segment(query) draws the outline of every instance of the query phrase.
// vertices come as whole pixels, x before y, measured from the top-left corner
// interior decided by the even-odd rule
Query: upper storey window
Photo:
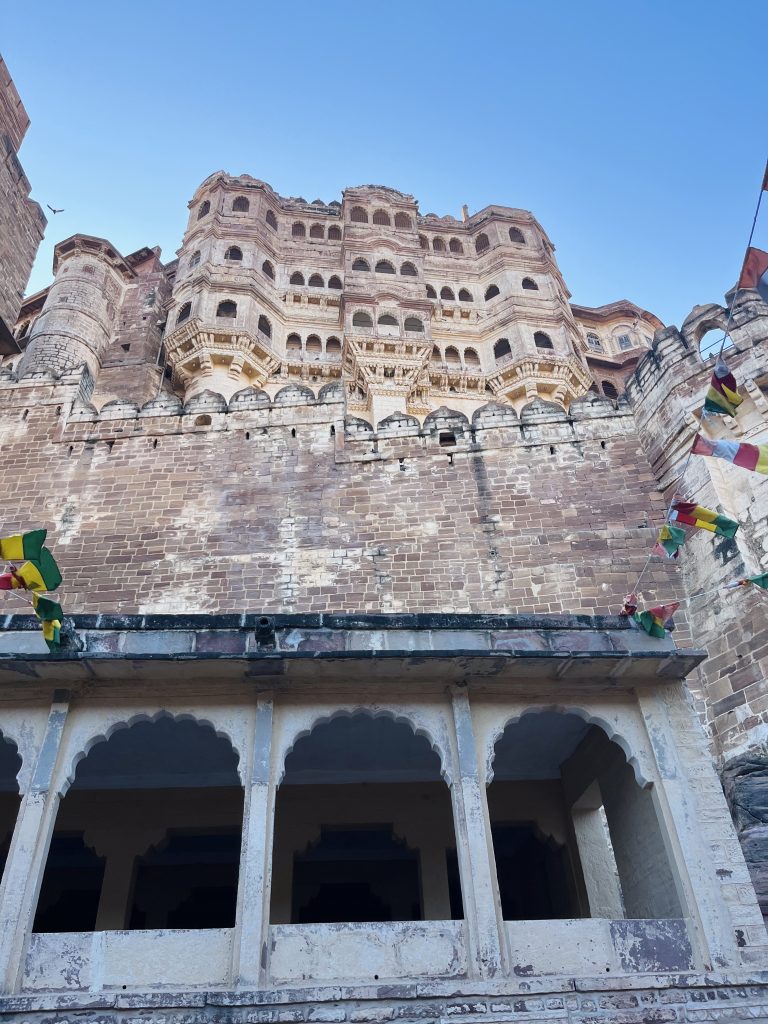
[[[612,382],[608,381],[602,381],[602,388],[604,396],[612,400],[616,400],[618,397],[618,390]]]
[[[188,319],[191,313],[191,303],[187,302],[180,308],[176,320],[177,325],[182,323]]]
[[[554,346],[549,336],[543,332],[534,332],[534,341],[537,348],[542,349],[554,349]]]
[[[324,239],[324,227],[320,224],[313,224],[310,228],[310,238],[315,238]]]
[[[378,325],[387,327],[392,326],[396,327],[399,326],[397,319],[391,314],[382,314],[378,319]]]
[[[353,271],[370,272],[370,267],[366,260],[358,258],[353,261],[352,268]]]
[[[311,287],[324,287],[324,282],[322,276],[318,274],[312,274],[309,279],[308,284]]]
[[[618,341],[619,349],[625,351],[630,349],[634,346],[631,338],[628,334],[623,334],[618,336]]]
[[[478,254],[485,251],[489,248],[490,243],[487,234],[482,233],[475,239],[475,249]]]
[[[199,221],[210,212],[211,204],[209,200],[205,200],[200,206],[198,210],[197,219]]]
[[[293,237],[306,237],[306,228],[304,224],[300,222],[294,222],[292,226],[292,233],[291,231]]]
[[[424,332],[424,324],[418,317],[410,316],[405,319],[404,326],[405,331]]]
[[[429,243],[427,238],[423,235],[419,235],[419,243],[421,248],[425,250],[429,250]]]
[[[305,280],[303,274],[300,272],[296,271],[290,276],[289,283],[292,285],[305,285]]]
[[[270,226],[273,230],[277,230],[278,226],[277,218],[272,210],[268,209],[265,216],[265,220],[268,226]]]
[[[473,297],[471,293],[468,289],[462,288],[459,292],[459,301],[466,302],[473,302]]]
[[[410,230],[412,227],[412,221],[408,214],[401,212],[396,212],[394,222],[396,228],[401,229]]]
[[[495,284],[491,284],[486,291],[484,297],[487,302],[500,294],[499,288]]]
[[[433,251],[438,252],[445,252],[446,248],[445,243],[443,239],[439,237],[434,237],[432,244]]]
[[[379,209],[374,212],[372,219],[373,224],[381,226],[391,226],[391,221],[388,213],[384,210]]]
[[[275,276],[275,272],[273,266],[269,260],[265,260],[262,266],[262,270],[265,275],[274,281]]]
[[[242,261],[243,257],[242,250],[236,246],[230,246],[225,253],[225,260],[236,261]]]
[[[376,263],[375,268],[375,273],[391,274],[395,274],[395,268],[389,261],[381,260]]]
[[[444,286],[441,288],[440,295],[441,299],[455,301],[455,296],[452,290],[448,286]]]
[[[235,302],[230,300],[226,300],[219,303],[217,308],[216,315],[219,318],[235,318],[237,315],[237,306]]]
[[[336,225],[329,227],[327,235],[328,240],[336,241],[340,241],[342,237],[341,229]]]
[[[451,253],[458,254],[463,254],[463,248],[462,244],[459,239],[455,238],[451,238],[449,242],[449,249]]]
[[[357,207],[353,207],[350,214],[350,220],[355,223],[368,223],[368,215],[365,209],[359,206]]]
[[[527,277],[522,280],[522,288],[525,290],[539,290],[537,283],[531,278]]]
[[[511,349],[509,341],[505,338],[501,338],[494,344],[494,355],[497,360],[511,354]]]
[[[603,351],[603,347],[600,339],[598,335],[593,333],[587,333],[587,343],[589,348],[595,351]]]
[[[342,284],[341,280],[338,276],[334,275],[329,278],[328,284],[328,288],[333,289],[339,290],[342,288]]]
[[[189,268],[192,269],[200,264],[201,254],[199,250],[197,250],[191,255],[189,263]]]
[[[248,212],[250,207],[249,200],[244,196],[237,196],[233,202],[232,209],[235,212]]]
[[[266,336],[266,337],[271,338],[272,328],[271,323],[267,317],[263,314],[259,316],[258,323],[258,330]]]
[[[418,276],[416,266],[410,262],[406,262],[401,265],[400,272],[401,276],[409,276],[414,277]]]
[[[525,238],[522,232],[517,227],[513,227],[509,229],[509,237],[511,241],[520,244],[525,244]]]
[[[353,326],[368,327],[373,327],[373,320],[369,313],[362,311],[358,311],[353,314],[352,322]]]
[[[437,298],[436,292],[433,286],[426,284],[426,291],[427,297],[432,298]]]

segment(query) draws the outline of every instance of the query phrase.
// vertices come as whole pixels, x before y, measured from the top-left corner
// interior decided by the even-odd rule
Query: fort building
[[[549,238],[530,212],[495,205],[457,219],[421,213],[413,196],[377,185],[349,188],[333,203],[282,197],[259,179],[216,172],[195,191],[178,257],[168,262],[153,245],[124,256],[112,241],[79,234],[57,244],[51,285],[23,303],[0,372],[0,442],[5,463],[4,533],[44,525],[63,573],[63,646],[52,656],[19,599],[0,622],[3,880],[0,890],[0,1015],[14,1023],[52,1020],[359,1024],[398,1020],[636,1022],[768,1019],[765,771],[767,628],[764,602],[753,590],[692,596],[764,567],[768,509],[764,480],[702,458],[685,470],[699,501],[740,521],[734,541],[692,536],[680,564],[647,559],[698,426],[712,360],[701,357],[700,340],[729,316],[725,306],[698,307],[678,330],[625,299],[594,309],[572,304]],[[746,397],[735,423],[705,424],[714,435],[760,439],[768,413],[768,310],[753,292],[732,297],[730,362]],[[642,572],[640,602],[683,601],[666,638],[652,638],[616,613]]]

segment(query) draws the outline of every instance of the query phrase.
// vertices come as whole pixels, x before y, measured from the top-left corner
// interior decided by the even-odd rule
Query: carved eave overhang
[[[74,255],[87,255],[104,260],[126,280],[132,280],[137,276],[136,272],[130,264],[115,248],[108,240],[99,237],[80,234],[76,234],[60,242],[55,246],[53,262],[53,273],[56,274],[62,260]]]
[[[375,382],[392,381],[387,386],[395,387],[395,381],[412,384],[426,364],[431,353],[432,345],[431,341],[424,339],[405,339],[401,336],[385,336],[357,337],[347,335],[345,341],[345,361],[361,374],[369,385]],[[393,377],[384,374],[390,370],[394,371]]]
[[[501,364],[488,378],[494,391],[511,399],[539,395],[567,402],[586,394],[593,382],[591,376],[575,356],[563,357],[553,353],[551,355],[527,356],[518,359],[510,358],[508,362]]]
[[[186,387],[190,380],[210,373],[216,364],[227,366],[231,377],[244,379],[249,383],[262,383],[277,370],[281,362],[272,349],[269,340],[258,331],[256,335],[239,327],[207,326],[198,318],[193,318],[177,328],[164,339],[168,361],[172,369],[174,380]]]

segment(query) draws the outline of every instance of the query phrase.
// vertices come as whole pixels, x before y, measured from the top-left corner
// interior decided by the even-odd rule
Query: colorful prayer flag
[[[685,531],[680,527],[671,526],[665,523],[661,528],[655,545],[653,549],[653,553],[666,558],[678,558],[679,554],[679,549],[685,541],[686,537]]]
[[[48,530],[42,529],[18,535],[0,538],[0,560],[13,562],[27,560],[39,560]]]
[[[704,404],[704,412],[724,415],[735,416],[738,407],[744,399],[738,394],[736,380],[726,364],[720,357],[716,363]]]
[[[761,574],[743,579],[739,581],[739,585],[745,586],[746,585],[756,585],[761,589],[768,590],[768,572],[766,572]]]
[[[650,635],[659,638],[664,638],[666,634],[666,624],[679,607],[679,601],[667,605],[657,606],[638,614],[633,615],[633,620]]]
[[[51,591],[56,589],[61,582],[62,578],[55,560],[48,548],[42,548],[39,560],[35,561],[26,561],[19,567],[0,575],[0,590],[25,589],[33,591]]]
[[[738,283],[738,289],[756,289],[763,301],[768,303],[768,252],[755,248],[748,248]]]
[[[632,592],[625,597],[623,605],[619,615],[623,617],[630,617],[636,612],[638,604],[636,593]]]
[[[678,501],[673,501],[670,513],[670,520],[709,531],[722,536],[733,538],[740,527],[738,523],[720,514],[692,502]]]
[[[43,636],[50,650],[57,648],[60,644],[60,634],[63,611],[60,604],[48,598],[39,596],[37,593],[33,593],[32,598],[33,607],[42,627]]]
[[[728,440],[709,440],[697,433],[692,450],[693,453],[723,459],[736,465],[759,473],[768,475],[768,445],[755,445]]]

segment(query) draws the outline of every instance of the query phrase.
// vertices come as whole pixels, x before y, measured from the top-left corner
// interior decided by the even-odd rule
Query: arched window
[[[176,320],[177,325],[182,323],[188,319],[191,313],[191,302],[188,302],[180,307]]]
[[[438,236],[433,238],[432,245],[433,251],[438,252],[445,252],[446,250],[445,241],[440,237]]]
[[[500,294],[499,288],[494,284],[487,288],[484,297],[486,302]]]
[[[468,289],[462,288],[459,292],[459,301],[464,302],[472,302],[473,298],[471,293]]]
[[[509,341],[505,338],[501,338],[494,344],[494,355],[497,360],[511,354],[511,349]]]
[[[262,266],[262,270],[265,275],[274,281],[275,276],[275,272],[273,266],[269,260],[265,260]]]
[[[309,235],[310,238],[315,238],[324,239],[324,230],[323,225],[315,223],[311,225]]]
[[[586,337],[588,346],[591,350],[598,351],[603,351],[603,347],[600,339],[598,335],[594,333],[588,333]]]
[[[432,298],[437,298],[437,294],[433,286],[426,284],[426,293],[427,297]]]
[[[342,237],[341,229],[337,226],[331,226],[328,230],[327,236],[328,240],[340,241]]]
[[[352,268],[353,271],[368,272],[370,271],[370,267],[366,260],[358,258],[353,261]]]
[[[441,288],[440,295],[441,299],[444,299],[453,301],[455,300],[455,296],[452,290],[448,286],[444,286]]]
[[[271,339],[272,328],[271,323],[267,317],[263,314],[259,316],[258,323],[258,330],[267,337]]]
[[[23,339],[26,335],[28,331],[29,327],[29,322],[24,322],[21,326],[16,336],[18,341],[19,340]]]
[[[445,350],[445,363],[452,366],[457,366],[461,365],[461,361],[458,350],[453,346],[448,346]]]
[[[423,235],[419,235],[419,239],[420,247],[425,250],[429,250],[429,243],[427,238]]]
[[[235,212],[248,212],[250,204],[248,199],[243,196],[237,196],[233,202],[232,209]]]
[[[623,351],[631,349],[633,346],[633,342],[631,337],[627,334],[622,334],[617,337],[619,349]]]
[[[467,367],[478,368],[480,367],[480,360],[476,351],[471,348],[464,349],[464,362]]]
[[[395,327],[399,326],[398,322],[395,316],[391,314],[384,314],[378,317],[377,322],[379,326]]]
[[[509,229],[509,237],[512,242],[520,244],[525,244],[525,239],[523,234],[519,228],[513,227]]]
[[[352,322],[353,326],[366,327],[373,327],[373,320],[369,313],[362,311],[358,311],[353,314]]]
[[[320,275],[315,273],[310,276],[308,283],[309,287],[324,287],[324,283],[323,279]]]
[[[242,261],[243,257],[242,250],[237,246],[230,246],[225,253],[225,260],[234,261]]]
[[[537,283],[530,277],[527,277],[522,279],[522,288],[526,290],[539,290]]]
[[[404,327],[405,331],[410,331],[423,333],[424,329],[423,322],[417,317],[410,316],[406,318],[404,322]]]
[[[211,206],[210,201],[205,200],[200,206],[198,210],[197,219],[198,221],[208,214],[210,212]]]
[[[270,226],[273,230],[277,230],[278,225],[276,217],[272,210],[268,209],[265,216],[265,220],[268,226]]]
[[[406,262],[401,265],[400,272],[401,276],[405,276],[414,277],[418,276],[417,274],[417,270],[413,263]]]
[[[189,268],[192,269],[198,265],[199,265],[201,258],[201,254],[199,250],[194,252],[190,258],[189,264]]]
[[[375,273],[391,274],[395,274],[395,268],[391,262],[384,260],[379,260],[375,266]]]
[[[483,233],[476,237],[475,245],[476,253],[480,253],[483,252],[489,248],[489,240],[486,234]]]
[[[394,222],[396,228],[408,230],[412,228],[412,221],[408,214],[401,212],[396,212]]]
[[[304,224],[300,222],[294,222],[292,226],[292,237],[306,237],[306,229]]]
[[[602,381],[602,388],[604,396],[612,400],[616,400],[618,397],[618,390],[612,382],[608,381]]]
[[[534,332],[534,341],[537,348],[542,349],[554,349],[554,346],[549,336],[543,332]]]
[[[289,281],[290,285],[305,285],[305,280],[303,274],[300,272],[296,271],[291,274]]]
[[[318,356],[322,354],[322,344],[319,336],[313,334],[307,337],[305,349],[306,349],[307,354]]]
[[[373,224],[381,226],[391,226],[391,221],[388,213],[384,210],[379,209],[374,212],[372,219]]]
[[[288,334],[286,345],[286,349],[288,352],[299,353],[302,351],[302,344],[300,336],[295,333]]]
[[[363,208],[358,206],[351,209],[350,220],[355,223],[368,223],[368,216],[366,210]]]
[[[218,304],[216,315],[219,318],[235,318],[237,314],[237,306],[235,302],[230,300],[225,300]]]
[[[342,289],[342,284],[341,280],[338,276],[334,275],[328,280],[328,285],[329,289],[333,289],[338,290]]]
[[[449,249],[451,253],[458,254],[463,254],[463,248],[462,244],[459,239],[455,238],[451,238],[449,242]]]
[[[342,351],[342,347],[340,339],[332,335],[326,342],[326,355],[340,356]]]

